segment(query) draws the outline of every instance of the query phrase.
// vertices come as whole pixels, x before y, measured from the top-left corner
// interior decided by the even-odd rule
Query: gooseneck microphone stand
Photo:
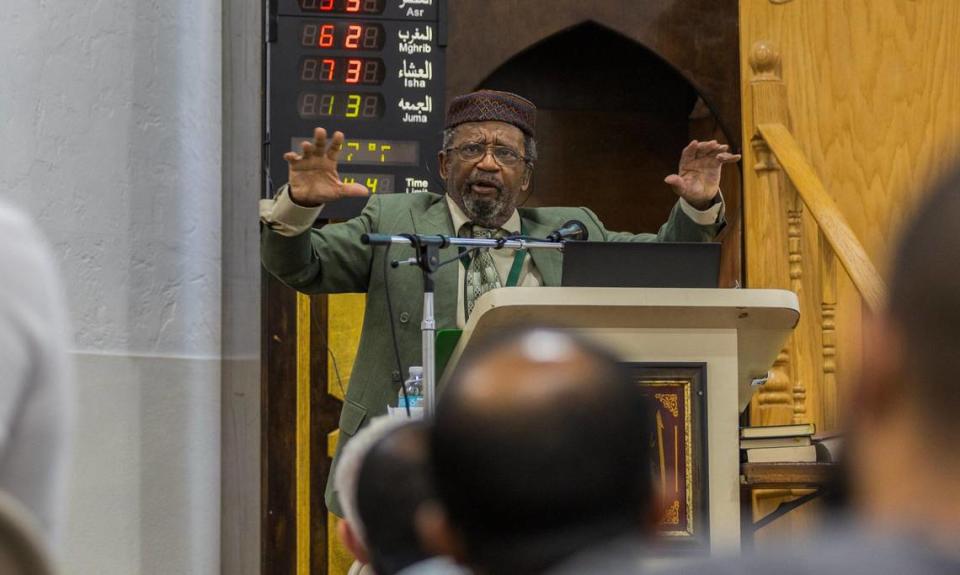
[[[434,306],[434,274],[442,265],[459,261],[465,253],[444,262],[440,262],[440,250],[451,246],[470,249],[490,248],[495,249],[563,249],[563,238],[551,241],[513,237],[498,239],[464,238],[435,235],[403,234],[399,235],[363,234],[360,241],[364,244],[374,246],[401,245],[412,245],[416,254],[407,260],[391,262],[393,267],[400,265],[417,265],[422,270],[424,291],[422,320],[421,325],[425,412],[427,417],[433,416],[436,404],[435,342],[436,324]]]

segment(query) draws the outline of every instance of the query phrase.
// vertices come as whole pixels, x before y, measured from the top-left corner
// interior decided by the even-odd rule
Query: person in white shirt
[[[71,438],[75,417],[75,394],[72,370],[67,351],[69,338],[67,312],[63,290],[53,255],[44,239],[29,218],[11,206],[0,201],[0,351],[0,489],[10,494],[34,514],[51,547],[55,552],[65,524],[66,510],[66,475],[71,453]]]

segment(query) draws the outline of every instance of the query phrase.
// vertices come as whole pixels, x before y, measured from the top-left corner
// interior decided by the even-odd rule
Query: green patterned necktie
[[[477,301],[481,295],[493,289],[502,287],[500,276],[496,269],[493,257],[488,248],[483,248],[476,252],[465,272],[465,320],[469,318]],[[492,239],[498,235],[495,231],[477,226],[472,226],[472,238]]]

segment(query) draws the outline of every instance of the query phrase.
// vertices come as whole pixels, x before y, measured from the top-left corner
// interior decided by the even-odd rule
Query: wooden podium
[[[441,388],[464,350],[486,334],[516,325],[542,325],[574,330],[616,351],[657,405],[656,428],[650,432],[661,489],[668,503],[659,530],[677,548],[719,551],[738,550],[740,545],[739,460],[739,415],[748,405],[755,389],[753,382],[764,378],[799,319],[799,304],[794,292],[775,290],[710,289],[558,288],[502,288],[484,294],[478,301],[441,379]]]

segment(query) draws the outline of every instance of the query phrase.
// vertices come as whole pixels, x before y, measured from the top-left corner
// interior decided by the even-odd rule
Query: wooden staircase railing
[[[837,300],[837,260],[841,264],[868,308],[876,312],[885,302],[886,287],[869,256],[819,178],[791,132],[786,87],[779,73],[780,58],[773,46],[765,42],[757,42],[752,46],[750,55],[753,128],[751,144],[756,160],[754,166],[759,182],[758,194],[764,197],[765,205],[786,207],[785,222],[789,286],[804,302],[805,279],[819,276],[819,285],[814,288],[819,300],[820,314],[819,330],[810,329],[809,317],[802,320],[786,348],[782,350],[774,366],[774,376],[760,395],[759,404],[783,405],[792,402],[792,422],[816,420],[821,429],[836,428],[838,413],[836,312]],[[816,223],[818,238],[816,254],[806,254],[803,250],[804,210],[808,211]],[[808,413],[806,384],[816,380],[819,401],[814,413]],[[805,255],[809,263],[810,255],[818,259],[816,272],[804,276]],[[810,358],[807,350],[818,348],[819,358]]]
[[[831,252],[835,253],[870,309],[877,312],[885,298],[884,283],[865,250],[805,157],[799,145],[785,126],[779,123],[757,125],[758,131],[777,159],[809,211],[817,222],[820,232],[825,239]]]

